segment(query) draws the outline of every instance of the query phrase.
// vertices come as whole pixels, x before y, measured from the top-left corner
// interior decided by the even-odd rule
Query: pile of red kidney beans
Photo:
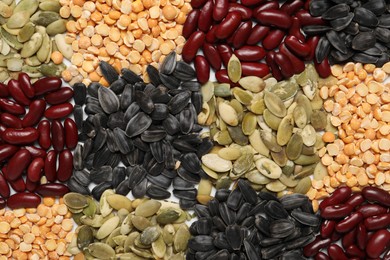
[[[32,84],[27,74],[21,72],[17,80],[9,80],[8,85],[0,84],[0,160],[1,164],[0,185],[0,209],[6,205],[11,208],[26,207],[35,207],[42,201],[38,195],[45,196],[61,196],[70,191],[65,185],[54,181],[66,182],[71,176],[73,171],[73,158],[71,150],[76,147],[78,140],[78,134],[75,122],[67,117],[73,112],[73,106],[70,102],[73,96],[73,90],[69,87],[62,87],[61,78],[51,77],[42,78]],[[10,186],[17,192],[10,197]],[[43,173],[47,181],[40,182]],[[27,174],[24,181],[23,174]]]

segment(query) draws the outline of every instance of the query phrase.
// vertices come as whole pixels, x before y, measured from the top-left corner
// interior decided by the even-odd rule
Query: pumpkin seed
[[[295,193],[306,194],[309,190],[311,186],[311,181],[310,177],[306,177],[300,180],[299,181],[297,185],[294,189],[294,191]]]
[[[265,88],[265,83],[263,79],[259,77],[255,76],[245,76],[247,77],[242,77],[238,82],[243,88],[248,90],[254,93],[257,93],[261,91]]]
[[[307,125],[308,121],[307,115],[304,107],[300,105],[297,105],[293,111],[294,121],[297,127],[301,128],[302,129]]]
[[[238,124],[238,116],[236,110],[230,105],[226,103],[222,102],[218,104],[219,115],[220,115],[222,120],[227,124],[233,126],[237,126]]]
[[[241,152],[240,149],[232,147],[225,147],[227,148],[222,148],[222,149],[218,151],[218,156],[225,160],[232,161],[236,160],[241,156]]]
[[[270,111],[272,113],[276,116],[280,117],[284,117],[285,116],[287,112],[286,107],[285,107],[281,98],[275,94],[271,92],[266,92],[264,98],[265,104],[266,106]]]
[[[282,146],[286,145],[289,141],[293,133],[294,123],[294,121],[291,115],[286,115],[288,116],[284,117],[279,125],[276,138],[277,138],[277,143],[281,146]]]
[[[282,182],[278,180],[275,180],[271,182],[266,185],[266,188],[270,191],[275,192],[279,192],[283,191],[288,187],[282,183]]]
[[[295,160],[300,156],[303,146],[303,140],[301,135],[296,133],[292,135],[292,136],[287,144],[286,151],[287,158],[291,160]]]
[[[201,159],[203,164],[210,169],[216,172],[226,172],[231,170],[233,166],[231,161],[230,161],[223,159],[216,154],[209,154],[202,156],[202,158]]]
[[[136,216],[149,217],[155,214],[160,209],[161,205],[162,204],[158,201],[154,200],[148,200],[142,203],[136,208],[135,213]]]
[[[240,80],[242,71],[241,66],[241,64],[238,58],[233,54],[230,58],[228,64],[227,68],[229,79],[234,83],[238,82]]]
[[[280,118],[271,113],[268,109],[265,109],[263,112],[263,118],[266,124],[273,130],[278,130],[278,128],[282,120],[282,118]]]
[[[96,242],[89,245],[88,248],[89,253],[93,256],[100,259],[112,259],[114,256],[115,258],[115,252],[113,248],[106,244],[98,242]]]
[[[282,172],[281,168],[274,162],[271,160],[267,158],[261,158],[255,162],[256,166],[256,167],[259,171],[262,174],[266,177],[272,179],[277,179],[281,176]]]
[[[71,192],[66,194],[65,194],[63,198],[64,202],[69,208],[76,209],[82,209],[88,206],[88,202],[86,197],[78,193]]]

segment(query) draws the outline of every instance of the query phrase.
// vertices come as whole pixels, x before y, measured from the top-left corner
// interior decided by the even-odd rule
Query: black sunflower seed
[[[267,215],[272,218],[275,219],[284,219],[288,217],[288,213],[284,208],[281,203],[273,200],[269,201],[268,201],[264,208]]]
[[[111,84],[117,80],[119,76],[119,75],[115,69],[108,63],[104,61],[102,61],[99,63],[99,67],[104,78]]]
[[[332,20],[343,17],[347,16],[350,10],[350,6],[349,6],[346,4],[339,4],[334,6],[333,6],[328,9],[327,10],[326,12],[322,13],[321,17],[325,20]]]
[[[194,200],[196,199],[197,191],[195,188],[191,190],[173,190],[173,194],[178,198],[190,200]]]
[[[75,83],[73,86],[74,96],[73,94],[74,101],[76,105],[80,105],[81,106],[85,104],[86,100],[87,89],[85,84],[83,83]]]
[[[322,36],[324,37],[321,37],[317,45],[315,52],[315,56],[317,63],[321,63],[328,55],[330,51],[330,43],[326,36]]]
[[[356,7],[354,11],[354,21],[355,21],[360,25],[370,27],[374,27],[378,26],[379,22],[379,21],[375,14],[369,10],[363,7]]]
[[[327,32],[333,28],[329,26],[319,25],[307,25],[309,26],[304,26],[302,29],[304,33],[310,36],[315,35],[322,34]],[[331,25],[334,27],[332,24],[333,21],[331,21]],[[342,19],[341,17],[340,19]],[[335,19],[334,21],[336,21]]]
[[[74,179],[81,185],[85,187],[86,187],[90,184],[91,180],[90,179],[90,175],[88,171],[87,170],[83,170],[81,171],[74,171],[73,174]]]
[[[206,252],[210,250],[214,249],[213,240],[212,236],[200,235],[190,239],[188,242],[188,247],[191,249],[196,250],[194,251]]]
[[[326,33],[326,36],[329,41],[331,45],[339,51],[345,54],[349,51],[348,50],[344,40],[342,39],[338,33],[332,30]]]
[[[160,86],[158,85],[162,84],[161,79],[160,79],[158,70],[153,66],[152,65],[148,65],[146,70],[150,79],[150,80],[154,86]]]
[[[116,94],[117,94],[117,95],[122,93],[126,84],[126,81],[124,79],[120,78],[116,80],[110,85],[110,89]]]
[[[235,250],[240,250],[241,247],[243,242],[243,238],[241,231],[240,226],[236,225],[229,225],[228,227],[227,225],[225,232],[227,241],[234,251]]]
[[[248,260],[261,260],[261,258],[256,249],[254,245],[248,240],[246,239],[243,241],[247,257],[248,257]]]
[[[161,65],[160,69],[161,73],[168,75],[172,74],[174,72],[176,65],[176,53],[174,52],[170,52],[165,58]]]
[[[122,154],[126,154],[133,150],[134,150],[134,145],[131,139],[128,138],[123,130],[119,128],[115,128],[113,131],[115,144],[118,149]]]
[[[150,114],[154,109],[154,104],[151,98],[146,94],[142,91],[135,91],[135,99],[140,107],[145,113]]]
[[[111,114],[119,110],[120,106],[119,100],[117,96],[111,89],[103,87],[100,87],[98,91],[98,96],[100,105],[106,114]]]
[[[162,200],[163,199],[167,199],[171,196],[170,192],[165,189],[159,187],[152,184],[152,185],[149,186],[146,191],[146,195],[153,199],[158,199]]]
[[[195,92],[199,91],[201,86],[199,82],[195,81],[186,81],[181,84],[182,89],[188,90],[194,92]]]
[[[281,245],[275,245],[271,247],[263,248],[261,250],[261,254],[264,260],[265,259],[272,259],[276,256],[282,253],[283,253],[285,245],[283,244],[279,244]]]
[[[130,70],[125,68],[124,67],[121,71],[122,75],[121,77],[127,81],[128,83],[133,84],[140,82],[142,82],[142,80],[137,74]]]
[[[74,169],[78,170],[82,170],[84,168],[83,157],[82,158],[83,150],[83,146],[81,144],[77,144],[77,145],[74,151],[73,158],[73,165]]]
[[[112,174],[113,174],[111,166],[102,166],[98,169],[93,169],[90,173],[90,177],[91,181],[97,184],[99,184],[106,181],[112,181]]]
[[[347,16],[343,17],[330,21],[330,24],[335,31],[341,31],[348,27],[349,25],[352,21],[354,17],[354,13],[349,13]],[[306,31],[305,32],[306,34]]]
[[[352,60],[356,62],[366,63],[370,63],[375,64],[379,59],[380,58],[376,57],[362,53],[357,53],[352,56]]]
[[[390,28],[390,14],[384,14],[380,17],[379,18],[379,25],[377,26],[384,28]]]
[[[132,195],[136,198],[141,198],[145,197],[147,189],[148,182],[149,181],[145,178],[132,189]]]
[[[167,189],[170,187],[171,183],[172,182],[170,178],[168,178],[161,174],[162,175],[155,176],[147,175],[146,178],[149,182],[153,184],[162,188]]]
[[[67,183],[68,188],[72,191],[75,192],[85,195],[90,195],[90,192],[88,188],[83,186],[77,182],[75,178],[72,176]]]
[[[141,140],[148,143],[162,141],[160,140],[164,139],[167,134],[165,130],[161,129],[156,129],[152,130],[147,130],[143,132],[140,136]]]
[[[127,110],[128,107],[132,104],[137,104],[132,102],[134,102],[134,89],[133,85],[127,84],[124,87],[122,94],[121,92],[120,101],[120,106],[122,110]]]
[[[182,61],[178,61],[176,64],[176,67],[173,73],[174,76],[179,79],[183,81],[189,81],[196,78],[196,73],[194,69],[188,64]]]
[[[161,73],[160,74],[160,78],[163,84],[163,85],[172,90],[173,89],[177,89],[180,85],[181,81],[173,76],[172,75],[168,75]]]
[[[284,238],[288,236],[294,232],[294,225],[290,220],[286,219],[277,219],[279,220],[274,220],[270,225],[270,233],[271,237],[276,238]]]
[[[354,50],[358,50],[362,51],[366,50],[375,46],[376,41],[376,37],[374,32],[361,32],[355,36],[352,41],[352,47]]]
[[[128,123],[126,128],[126,132],[127,136],[132,137],[136,136],[142,133],[147,129],[148,129],[151,124],[152,124],[152,120],[149,116],[142,112],[140,112],[133,117],[132,117]]]
[[[370,0],[368,1],[361,6],[369,10],[375,14],[375,15],[379,16],[386,12],[386,2],[383,0]]]
[[[93,144],[93,151],[96,152],[102,148],[106,143],[107,138],[107,134],[106,129],[102,128],[99,128],[97,131],[96,137]]]
[[[111,182],[107,181],[108,182],[103,182],[94,187],[91,193],[96,200],[100,200],[102,194],[105,190],[113,188]]]
[[[319,217],[310,213],[302,212],[296,209],[291,212],[291,216],[299,222],[307,226],[312,226],[314,227],[319,225],[320,221]]]
[[[126,176],[125,168],[123,167],[116,167],[113,169],[112,180],[112,185],[114,188],[118,187],[119,184],[124,180],[125,180]]]
[[[181,112],[183,110],[190,100],[191,96],[191,92],[189,91],[183,91],[173,97],[167,104],[169,109],[172,114],[177,114]]]
[[[118,186],[117,186],[115,190],[116,194],[118,194],[122,195],[127,196],[127,195],[130,191],[130,188],[128,186],[127,180],[122,181]]]

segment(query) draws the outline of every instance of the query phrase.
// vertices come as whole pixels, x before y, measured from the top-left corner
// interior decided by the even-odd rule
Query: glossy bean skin
[[[279,81],[283,79],[282,73],[281,72],[279,68],[274,60],[275,52],[273,51],[271,51],[267,53],[266,58],[266,62],[267,64],[271,69],[273,77]]]
[[[15,154],[19,149],[19,147],[14,145],[8,144],[3,144],[1,145],[0,146],[0,161],[2,162],[8,158],[9,158]]]
[[[294,0],[292,1],[287,1],[281,6],[280,10],[286,13],[291,16],[292,15],[294,14],[304,6],[304,2],[300,0]]]
[[[255,45],[266,37],[270,30],[270,28],[266,26],[264,26],[257,24],[252,29],[249,37],[246,43],[246,44],[251,45]]]
[[[379,215],[369,217],[364,220],[364,224],[368,231],[376,230],[386,228],[390,226],[390,213],[387,213]]]
[[[208,0],[195,0],[191,1],[191,6],[195,8],[199,8],[203,6],[207,1]]]
[[[280,52],[276,52],[274,58],[276,63],[279,67],[282,74],[284,78],[289,78],[294,75],[294,66],[291,62],[289,58],[287,56]]]
[[[236,31],[233,36],[232,44],[234,48],[239,48],[243,46],[244,46],[250,35],[252,30],[252,22],[250,21],[244,21],[246,22],[242,22],[238,29]]]
[[[349,260],[347,256],[345,254],[342,248],[339,246],[335,244],[331,244],[327,249],[328,254],[332,260]]]
[[[365,202],[365,200],[363,196],[359,193],[355,193],[357,194],[353,194],[345,203],[350,205],[354,208],[357,208],[355,207],[359,206]]]
[[[331,241],[333,242],[338,241],[341,237],[342,239],[342,234],[338,233],[339,232],[334,231],[331,237]]]
[[[30,153],[32,157],[32,158],[36,158],[39,157],[44,159],[46,156],[46,151],[42,149],[38,148],[34,146],[25,146],[24,148],[28,150]]]
[[[62,87],[64,88],[61,88],[56,91],[46,94],[44,98],[45,98],[46,102],[51,105],[56,105],[61,104],[66,102],[73,97],[73,91],[71,88],[67,87]]]
[[[14,115],[5,112],[0,115],[0,121],[6,126],[11,128],[15,128],[17,129],[22,128],[22,120]]]
[[[75,123],[72,118],[66,118],[64,122],[65,140],[66,147],[69,149],[74,149],[76,146],[78,142],[78,132],[77,127]]]
[[[57,175],[57,179],[62,182],[63,182],[67,181],[71,177],[73,168],[73,156],[69,149],[64,149],[59,155],[59,165]]]
[[[31,84],[30,79],[30,77],[25,73],[19,73],[18,78],[18,80],[20,87],[25,95],[29,98],[32,99],[35,95],[35,91]]]
[[[241,61],[247,62],[254,61],[259,61],[263,59],[266,55],[266,53],[264,49],[262,47],[258,46],[251,46],[249,45],[235,50],[234,53],[239,59]]]
[[[347,187],[342,187],[337,189],[336,189],[331,196],[325,199],[320,203],[319,208],[321,210],[322,210],[326,207],[332,205],[334,205],[343,203],[348,200],[351,195],[352,191],[351,188]]]
[[[0,193],[1,197],[6,198],[8,198],[10,195],[10,189],[7,181],[3,175],[4,174],[0,173]]]
[[[37,193],[43,197],[61,197],[70,191],[68,187],[63,184],[59,183],[49,183],[45,184],[40,184],[36,190]]]
[[[23,178],[21,177],[20,176],[17,180],[11,181],[9,183],[12,188],[13,189],[17,192],[24,192],[26,189],[26,184]]]
[[[319,235],[318,235],[315,240],[304,247],[303,252],[304,256],[308,257],[312,257],[318,253],[321,249],[326,247],[330,245],[331,241],[331,239],[330,238],[324,239]]]
[[[271,30],[264,39],[262,43],[263,47],[267,50],[272,50],[278,47],[282,41],[285,35],[285,32],[281,30],[277,29],[273,30]]]
[[[40,146],[44,149],[48,149],[51,145],[50,131],[51,127],[50,126],[50,122],[47,120],[42,120],[38,125],[39,137],[38,142]]]
[[[206,37],[206,42],[211,44],[216,43],[218,39],[216,38],[215,34],[216,28],[217,30],[218,25],[213,25],[209,31],[207,32]],[[204,47],[203,45],[203,49],[204,51]]]
[[[291,51],[296,55],[303,58],[310,54],[311,48],[310,50],[310,46],[304,43],[302,43],[294,36],[290,35],[286,37],[284,42],[289,49]]]
[[[364,258],[365,256],[365,252],[363,251],[355,245],[350,245],[350,246],[346,248],[346,254],[350,257],[355,257]]]
[[[35,100],[30,104],[28,113],[25,116],[22,121],[23,128],[24,127],[33,126],[39,122],[39,121],[42,117],[45,111],[46,106],[46,102],[42,99],[37,99],[39,100]]]
[[[237,3],[229,3],[228,10],[230,12],[236,12],[240,13],[242,21],[246,21],[251,19],[252,17],[252,10],[249,8]]]
[[[214,5],[212,0],[210,0],[206,2],[206,3],[200,11],[200,13],[198,21],[198,29],[206,33],[207,33],[211,26],[213,22],[213,9]]]
[[[31,102],[31,101],[23,92],[19,85],[19,82],[16,80],[12,79],[8,82],[7,87],[8,85],[8,90],[13,99],[19,104],[24,106],[28,106]]]
[[[348,232],[357,226],[363,219],[363,215],[359,212],[353,212],[353,213],[343,220],[338,223],[335,228],[336,231],[340,233],[344,233]]]
[[[53,182],[57,179],[56,172],[56,168],[57,152],[53,150],[52,150],[48,152],[45,161],[44,171],[46,178],[47,176],[48,181]]]
[[[263,0],[242,0],[241,3],[242,5],[250,7],[253,6],[260,4],[265,1]]]
[[[266,10],[278,10],[279,8],[279,2],[277,1],[269,1],[260,5],[253,10],[253,18],[255,18],[256,20],[257,15],[262,12]]]
[[[38,157],[31,162],[27,170],[27,178],[32,182],[38,182],[40,179],[42,175],[44,167],[44,161],[42,158]]]
[[[280,47],[279,45],[279,52],[287,56],[290,61],[294,66],[293,65],[294,74],[298,74],[304,71],[305,67],[305,66],[304,62],[297,57],[286,47],[284,43],[281,43]]]
[[[35,191],[39,184],[39,182],[34,182],[30,181],[27,177],[26,182],[26,190],[30,192],[35,192]]]
[[[211,66],[212,67],[217,71],[221,69],[222,61],[219,53],[215,47],[211,44],[207,43],[204,43],[203,47],[203,51],[208,62]]]
[[[2,139],[6,142],[10,144],[29,144],[35,142],[38,138],[39,134],[37,130],[33,128],[29,127],[28,128],[20,129],[7,128],[3,133],[2,135]]]
[[[200,10],[198,9],[193,9],[188,15],[186,21],[183,26],[183,32],[182,30],[183,38],[184,36],[187,40],[191,35],[192,33],[196,31],[197,26],[199,18],[200,12]]]
[[[333,205],[325,207],[321,212],[321,216],[326,219],[338,219],[343,218],[347,216],[351,213],[353,209],[351,205],[345,204],[340,204],[338,205]]]
[[[248,62],[243,62],[241,63],[242,67],[242,72],[243,76],[251,76],[264,77],[270,73],[268,66],[264,63]]]
[[[312,17],[308,11],[306,10],[299,10],[295,15],[299,20],[302,26],[311,25],[325,25],[325,21],[320,17]]]
[[[51,129],[52,143],[54,150],[58,152],[62,151],[64,147],[65,141],[65,132],[63,127],[60,121],[56,120],[54,120],[51,125]]]
[[[7,169],[8,171],[8,180],[13,181],[17,179],[21,176],[23,172],[29,165],[32,159],[31,155],[28,150],[22,148],[12,156],[8,163]]]
[[[305,57],[306,62],[307,61],[311,61],[314,60],[315,54],[315,50],[319,41],[320,37],[318,36],[314,36],[309,38],[307,38],[309,39],[305,42],[310,46],[311,50],[308,56]]]
[[[1,98],[6,97],[10,96],[9,95],[9,92],[7,86],[2,83],[0,83],[0,96]]]
[[[292,21],[290,16],[284,12],[277,10],[269,9],[271,10],[265,10],[258,13],[257,12],[256,18],[260,23],[264,25],[275,26],[279,28],[285,29],[289,29],[291,27]]]
[[[226,69],[224,69],[217,71],[215,74],[216,78],[218,81],[218,82],[222,83],[235,84],[233,83],[232,83],[229,77]]]
[[[216,37],[219,39],[226,39],[230,37],[235,31],[237,29],[241,22],[241,16],[239,12],[233,11],[235,12],[230,12],[226,17],[218,26],[215,32]]]
[[[18,104],[10,100],[2,98],[0,98],[0,109],[4,110],[5,111],[14,115],[24,115],[26,112],[25,108]]]
[[[366,204],[361,206],[356,210],[361,213],[362,213],[364,218],[366,218],[377,215],[383,214],[387,212],[387,210],[386,208],[376,204]]]
[[[213,8],[212,17],[214,21],[222,21],[226,16],[228,12],[228,4],[229,6],[228,0],[215,0],[215,3]]]
[[[182,53],[183,60],[188,63],[192,61],[195,57],[197,52],[202,46],[205,40],[205,36],[204,32],[200,31],[196,31],[190,36],[183,48]]]
[[[42,95],[56,90],[60,88],[62,84],[62,82],[60,78],[54,77],[47,77],[37,80],[33,85],[33,86],[35,93],[36,96]]]
[[[2,209],[6,207],[6,202],[4,198],[0,197],[0,209]]]
[[[54,120],[55,119],[60,119],[65,117],[72,113],[73,109],[73,105],[70,103],[62,103],[64,104],[56,105],[52,106],[47,109],[44,113],[44,115],[46,118]]]
[[[390,241],[390,232],[387,230],[383,229],[374,233],[372,237],[370,239],[367,244],[366,251],[367,255],[372,258],[376,258],[380,256],[386,249],[389,245]]]
[[[367,200],[372,202],[376,202],[386,207],[390,207],[390,194],[387,192],[383,190],[376,187],[366,187],[362,189],[362,194]]]
[[[231,57],[233,54],[233,52],[230,46],[226,44],[220,44],[218,45],[217,46],[217,50],[219,53],[223,63],[226,68],[228,63],[228,62]]]
[[[292,24],[289,30],[289,32],[288,34],[293,36],[297,38],[299,41],[304,42],[306,41],[306,38],[300,30],[301,26],[299,19],[296,17],[292,17]]]
[[[314,63],[316,70],[320,76],[320,77],[325,78],[331,75],[331,69],[329,63],[328,58],[325,58],[321,63],[317,63],[314,59]]]
[[[356,235],[357,245],[361,250],[365,250],[366,245],[367,243],[368,237],[367,230],[363,222],[362,222],[358,224]]]
[[[37,195],[33,193],[18,193],[13,195],[9,198],[7,202],[7,206],[12,209],[23,208],[35,208],[40,204],[41,200],[41,198]]]
[[[320,233],[322,238],[327,238],[331,237],[332,234],[335,228],[336,224],[337,223],[333,220],[325,220],[322,224],[320,229]]]
[[[324,253],[320,252],[315,255],[315,260],[332,260]]]
[[[357,236],[356,238],[357,232],[357,228],[355,228],[351,231],[345,234],[344,235],[341,240],[341,245],[342,243],[343,248],[346,248],[353,244],[357,243],[356,242]]]
[[[201,55],[197,55],[195,58],[195,62],[194,63],[198,81],[202,84],[204,84],[209,80],[210,72],[210,66],[208,62],[205,57]]]

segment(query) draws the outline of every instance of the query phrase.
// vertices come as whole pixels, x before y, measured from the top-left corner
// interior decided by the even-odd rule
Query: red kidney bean
[[[16,115],[22,115],[26,113],[25,108],[18,104],[10,100],[2,98],[0,98],[0,109],[1,109],[9,113]]]
[[[59,183],[49,183],[45,184],[40,184],[36,190],[37,193],[43,197],[61,197],[70,191],[68,187],[63,184]]]
[[[208,62],[204,56],[198,55],[195,57],[195,61],[194,63],[198,81],[203,84],[207,82],[209,80],[210,72],[210,66]]]
[[[368,242],[366,250],[367,255],[372,258],[376,258],[380,256],[386,249],[388,246],[389,248],[390,240],[390,232],[387,230],[383,229],[374,233],[374,234],[370,239]]]
[[[246,22],[242,22],[238,29],[236,31],[233,36],[232,44],[234,48],[239,48],[243,46],[245,44],[249,37],[251,33],[252,29],[252,22],[250,21],[244,21]]]
[[[2,139],[6,142],[10,144],[27,144],[35,142],[38,138],[39,134],[37,130],[36,129],[31,127],[26,127],[28,128],[21,129],[17,129],[9,128],[4,131],[2,135]]]
[[[19,149],[19,148],[20,147],[9,144],[2,144],[4,145],[0,145],[0,162],[2,162],[8,158],[14,155]]]
[[[305,57],[305,60],[310,61],[312,61],[314,59],[315,55],[315,50],[317,46],[318,42],[320,38],[319,36],[315,36],[308,38],[308,40],[306,42],[310,47],[311,50],[308,56]]]
[[[266,25],[273,26],[284,29],[288,29],[291,27],[292,21],[291,17],[286,13],[282,11],[278,10],[271,9],[267,10],[264,10],[260,12],[257,13],[256,18],[261,24]]]
[[[309,257],[311,257],[317,254],[321,249],[326,247],[330,245],[331,241],[331,239],[330,238],[324,239],[319,235],[318,235],[315,240],[304,247],[303,252],[304,256]]]
[[[250,7],[252,6],[256,6],[264,2],[264,0],[242,0],[241,3],[242,5]]]
[[[193,9],[187,16],[186,21],[183,26],[182,34],[187,40],[191,35],[192,33],[196,31],[197,26],[199,18],[200,12],[201,11],[197,9]]]
[[[336,225],[335,230],[340,233],[344,233],[348,232],[357,226],[363,219],[363,215],[359,212],[353,212],[347,217]]]
[[[215,0],[215,3],[213,8],[212,17],[214,21],[222,21],[226,16],[228,12],[228,0]]]
[[[280,10],[286,13],[291,16],[292,15],[294,14],[304,6],[304,2],[301,0],[293,0],[291,1],[287,1],[281,6]]]
[[[350,205],[354,208],[357,208],[355,207],[359,206],[365,202],[365,200],[363,196],[359,193],[355,193],[357,194],[353,194],[345,203]]]
[[[359,223],[359,224],[357,228],[356,237],[358,247],[362,250],[365,250],[366,244],[367,244],[368,236],[366,228],[363,222]]]
[[[228,63],[228,62],[231,57],[233,54],[233,52],[230,46],[226,44],[220,44],[216,46],[219,53],[223,63],[225,66],[226,68]]]
[[[386,191],[383,190],[376,187],[366,187],[362,189],[362,194],[366,199],[367,200],[372,202],[376,202],[384,206],[389,207],[390,207],[390,194]]]
[[[200,13],[198,21],[198,29],[206,33],[207,33],[211,26],[213,22],[213,16],[212,18],[213,12],[213,7],[214,5],[212,0],[210,0],[206,2],[206,3],[202,8],[200,11]]]
[[[262,63],[250,62],[243,62],[241,63],[242,71],[242,75],[245,76],[251,76],[264,77],[270,73],[269,69],[267,65],[267,64]]]
[[[315,255],[315,260],[332,260],[324,253],[320,252]]]
[[[32,126],[36,124],[37,124],[42,117],[45,111],[46,105],[45,101],[42,99],[37,99],[39,100],[35,100],[30,104],[28,113],[25,116],[22,121],[23,128],[24,127]]]
[[[343,236],[341,234],[335,231],[334,231],[331,237],[331,241],[337,241]]]
[[[355,245],[350,245],[350,246],[346,248],[346,253],[349,257],[353,257],[355,256],[360,258],[364,258],[365,256],[365,252],[363,251]]]
[[[50,130],[50,122],[47,120],[42,120],[38,125],[39,137],[38,142],[40,146],[44,149],[48,149],[51,145]]]
[[[32,182],[37,182],[40,180],[44,166],[44,161],[43,159],[38,157],[39,158],[35,158],[30,164],[27,170],[27,178]]]
[[[2,83],[0,83],[0,97],[9,97],[9,92],[7,86]]]
[[[325,21],[320,17],[314,17],[306,10],[299,10],[295,15],[299,20],[301,24],[301,26],[312,25],[325,25]]]
[[[342,248],[336,244],[332,244],[327,248],[328,256],[333,260],[349,260],[348,258],[345,254]]]
[[[219,39],[226,39],[231,36],[241,23],[241,16],[239,12],[233,11],[235,12],[230,12],[226,17],[218,26],[215,32],[216,37]]]
[[[205,40],[205,36],[204,32],[200,31],[195,31],[197,32],[192,33],[183,48],[182,53],[183,60],[188,63],[192,61],[195,57],[197,52],[202,46]]]
[[[277,80],[279,81],[283,79],[282,73],[281,72],[279,68],[274,60],[275,52],[273,51],[271,51],[267,53],[266,58],[266,62],[271,69],[273,77]]]
[[[35,91],[31,84],[30,79],[30,77],[25,73],[19,73],[18,78],[19,85],[23,92],[28,98],[32,99],[35,95]]]
[[[216,78],[218,82],[222,83],[235,84],[233,83],[232,83],[229,77],[226,69],[222,69],[218,71],[215,74]]]
[[[279,8],[279,2],[277,1],[268,1],[264,3],[257,7],[253,10],[253,18],[256,18],[258,14],[266,10],[278,10]]]
[[[289,32],[288,34],[296,37],[299,41],[304,42],[305,42],[306,38],[300,30],[301,26],[299,19],[296,17],[292,17],[292,24],[289,30]]]
[[[6,207],[6,203],[5,199],[0,197],[0,209],[2,209]]]
[[[33,85],[33,87],[35,91],[35,94],[36,96],[45,94],[46,93],[54,91],[60,88],[62,84],[62,82],[60,78],[54,77],[47,77],[37,80]]]
[[[332,234],[335,228],[336,224],[336,222],[332,220],[325,220],[322,224],[320,229],[320,233],[322,238],[327,238],[331,237]]]
[[[191,2],[191,6],[194,8],[199,8],[203,6],[207,1],[208,0],[192,0]]]
[[[24,179],[21,177],[19,177],[19,178],[13,181],[10,181],[9,184],[11,185],[12,189],[13,189],[17,192],[24,192],[26,189],[26,185]]]
[[[27,178],[26,181],[26,190],[30,192],[35,192],[35,191],[37,188],[39,184],[39,182],[33,182]]]
[[[9,113],[5,112],[0,115],[0,121],[6,126],[12,128],[22,128],[22,120],[14,115],[13,115]]]
[[[364,218],[366,218],[377,215],[383,214],[387,212],[387,208],[385,208],[376,204],[366,204],[361,206],[356,210],[359,212],[363,214]]]
[[[73,97],[73,91],[71,88],[67,87],[65,87],[58,89],[58,90],[45,95],[45,97],[44,97],[47,103],[51,105],[56,105],[61,104],[67,101]]]
[[[211,44],[207,43],[204,43],[203,48],[203,50],[205,57],[210,65],[216,70],[220,70],[222,62],[221,59],[220,55],[216,48]]]
[[[27,168],[30,163],[32,159],[31,155],[28,150],[22,148],[12,156],[8,163],[7,169],[8,171],[8,178],[11,182],[17,179],[22,175],[23,171]]]
[[[28,150],[30,153],[32,157],[32,158],[36,158],[39,157],[44,159],[46,156],[46,151],[42,149],[38,148],[34,146],[25,146],[24,148]]]
[[[216,28],[217,30],[218,25],[213,25],[209,31],[207,32],[206,37],[206,42],[209,43],[216,43],[218,39],[216,38],[215,33]],[[203,47],[203,52],[204,50],[204,45]]]
[[[282,41],[285,35],[285,32],[281,30],[277,29],[274,29],[269,32],[265,38],[262,43],[263,47],[267,50],[272,50],[278,47]]]
[[[10,195],[10,189],[7,181],[3,175],[3,174],[0,173],[0,195],[4,198],[8,198]]]
[[[343,218],[350,214],[352,212],[353,208],[351,205],[345,204],[340,204],[338,205],[331,205],[324,208],[321,212],[321,216],[326,219],[338,219]]]
[[[296,55],[303,58],[310,54],[310,52],[311,50],[309,45],[304,43],[302,43],[294,36],[290,35],[286,37],[284,41],[286,45],[289,49],[291,51]]]
[[[319,208],[321,210],[322,210],[326,207],[332,205],[340,204],[346,202],[349,198],[351,195],[352,191],[350,187],[344,186],[346,187],[341,187],[335,190],[331,196],[327,198],[326,198],[320,203]]]
[[[331,75],[331,70],[328,59],[329,58],[325,58],[321,63],[317,63],[315,59],[314,58],[314,63],[316,70],[320,76],[320,77],[325,78],[326,78]]]
[[[234,53],[240,61],[248,62],[249,61],[259,61],[265,57],[266,56],[266,52],[265,51],[262,47],[258,46],[245,46],[241,48],[235,50]]]
[[[282,53],[278,52],[275,52],[275,54],[274,58],[275,62],[279,67],[282,74],[285,78],[288,78],[294,75],[294,65],[293,65],[288,57]]]
[[[266,26],[264,26],[257,24],[252,29],[249,37],[246,43],[249,45],[256,45],[263,39],[264,39],[269,32],[270,30],[270,28]]]
[[[72,113],[73,109],[73,105],[70,103],[63,103],[63,104],[52,106],[47,109],[44,113],[45,117],[49,119],[60,119],[65,117]]]
[[[12,209],[23,208],[35,208],[40,204],[41,200],[41,198],[37,195],[33,193],[18,193],[13,195],[8,199],[7,203],[8,207]]]
[[[241,18],[243,21],[250,20],[252,17],[252,10],[249,8],[237,3],[229,3],[228,10],[228,12],[237,12],[241,14]]]
[[[53,182],[57,179],[56,169],[57,153],[56,151],[52,150],[50,150],[47,154],[45,161],[44,171],[46,178],[47,176],[48,181]]]
[[[22,105],[26,106],[30,104],[31,102],[31,101],[23,92],[19,85],[19,83],[17,80],[11,79],[8,83],[8,90],[13,99],[19,104]]]
[[[305,10],[309,10],[310,8],[310,4],[312,0],[306,0],[304,4],[304,8]]]
[[[71,177],[73,168],[73,156],[71,152],[67,149],[66,149],[59,154],[59,165],[57,175],[57,179],[62,182],[64,182],[68,180]]]
[[[284,43],[281,43],[280,47],[279,45],[279,51],[286,56],[287,56],[290,61],[294,66],[293,65],[294,73],[297,74],[298,74],[304,71],[305,67],[305,65],[303,61],[298,58],[286,47]]]
[[[74,149],[76,146],[78,142],[78,132],[77,127],[75,123],[72,119],[68,118],[64,120],[65,139],[65,143],[68,149]]]
[[[51,125],[51,129],[52,143],[54,150],[58,152],[63,150],[65,141],[65,134],[64,129],[60,121],[56,120],[54,120]]]
[[[369,217],[364,220],[364,224],[368,231],[376,230],[386,228],[390,226],[390,215],[388,212],[387,214],[383,214]]]

